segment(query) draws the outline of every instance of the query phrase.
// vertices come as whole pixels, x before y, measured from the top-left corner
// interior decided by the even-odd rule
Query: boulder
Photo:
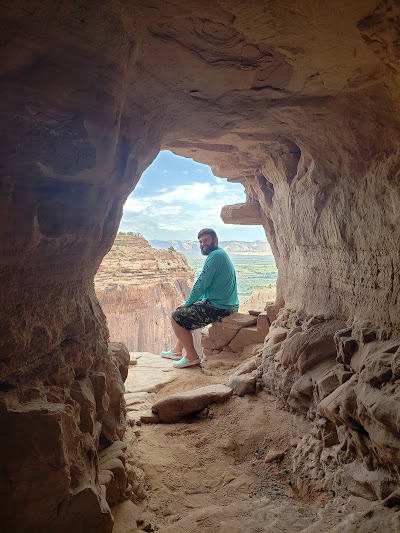
[[[174,422],[179,420],[184,417],[194,415],[202,411],[206,407],[212,403],[219,403],[227,400],[232,394],[232,389],[224,385],[211,385],[197,389],[174,394],[158,401],[152,406],[152,411],[157,414],[161,422]]]
[[[266,345],[266,346],[270,346],[281,342],[286,339],[289,329],[286,328],[281,326],[276,326],[270,328],[268,333],[265,339]]]
[[[264,332],[265,337],[268,333],[270,325],[270,321],[268,315],[266,311],[263,311],[258,315],[257,320],[257,328],[260,332]]]
[[[226,386],[232,389],[234,394],[238,396],[243,396],[246,394],[254,394],[256,386],[256,372],[253,372],[249,374],[232,375],[226,382]]]
[[[251,326],[249,327],[243,327],[237,334],[229,344],[229,347],[234,351],[239,351],[248,345],[253,344],[264,342],[263,341],[265,337],[265,333],[258,330],[256,326]]]
[[[280,303],[270,303],[266,305],[265,310],[271,324],[276,320],[277,316],[278,313],[282,306],[282,304]]]
[[[201,342],[203,351],[208,350],[212,351],[208,354],[211,355],[214,350],[220,350],[224,345],[226,341],[218,339],[211,339],[207,336],[202,336]]]
[[[264,460],[265,463],[278,462],[280,462],[284,457],[285,453],[284,451],[276,450],[270,450],[267,454]]]
[[[222,338],[210,337],[209,332],[209,330],[207,330],[201,333],[201,343],[203,350],[211,350],[220,349],[226,344],[226,340]],[[233,331],[233,336],[235,335],[235,331]]]
[[[150,410],[141,413],[140,417],[140,421],[145,424],[155,424],[160,422],[159,416],[154,412]]]
[[[250,373],[257,369],[261,362],[261,357],[259,356],[254,356],[244,362],[240,365],[239,366],[232,375],[233,376],[237,376]]]
[[[225,325],[226,324],[233,324],[236,326],[243,327],[252,326],[257,323],[257,317],[248,314],[240,313],[235,312],[226,317],[222,318],[221,322]]]
[[[227,325],[221,322],[214,322],[208,330],[208,335],[210,339],[215,339],[226,340],[225,345],[229,343],[232,340],[236,333],[241,327],[236,324],[232,323],[227,323]]]

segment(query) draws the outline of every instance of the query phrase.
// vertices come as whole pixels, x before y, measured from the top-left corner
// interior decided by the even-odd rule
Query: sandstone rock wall
[[[302,316],[287,309],[282,309],[271,327],[264,345],[262,368],[262,379],[264,387],[278,397],[278,407],[301,413],[314,422],[312,433],[304,438],[297,448],[294,469],[299,490],[309,496],[315,490],[332,490],[337,494],[349,493],[373,500],[384,500],[397,490],[400,480],[400,473],[398,460],[400,448],[399,429],[399,393],[400,335],[398,330],[383,327],[377,328],[365,323],[355,323],[349,327],[342,321],[332,319],[328,320],[322,316]]]
[[[392,417],[397,416],[395,355],[385,343],[397,338],[400,318],[399,287],[400,190],[399,169],[399,5],[393,0],[312,2],[307,0],[284,2],[188,1],[101,2],[4,1],[1,8],[2,44],[0,51],[0,180],[0,424],[11,429],[3,434],[1,445],[1,494],[8,530],[111,531],[111,514],[103,502],[97,479],[96,449],[107,404],[105,392],[93,401],[87,400],[94,375],[108,391],[108,368],[112,360],[107,347],[108,331],[93,288],[93,277],[116,235],[125,199],[162,146],[212,165],[217,175],[245,184],[248,206],[231,209],[244,223],[262,221],[278,265],[277,306],[289,308],[290,323],[283,317],[279,336],[304,325],[315,333],[316,352],[301,348],[303,332],[291,333],[300,343],[287,360],[270,361],[283,346],[272,340],[276,354],[265,353],[265,375],[275,372],[271,386],[282,399],[281,405],[314,413],[316,431],[326,423],[332,441],[317,433],[309,458],[322,465],[322,452],[332,446],[349,447],[349,454],[337,453],[343,464],[351,465],[363,448],[372,477],[383,472],[389,488],[398,473],[392,459],[399,435],[381,440],[380,434],[393,434]],[[339,356],[343,324],[350,329],[343,338],[346,354],[354,343],[368,370],[351,360],[334,372],[338,401],[306,403],[320,388],[312,376],[290,397],[291,381],[283,379],[286,371],[298,380],[322,361],[328,366]],[[360,342],[357,327],[362,322],[375,332],[376,340]],[[327,326],[312,325],[306,317],[320,315]],[[375,409],[366,398],[371,393],[381,407]],[[49,449],[47,432],[56,444]],[[388,491],[373,490],[380,497]]]
[[[146,351],[157,353],[174,345],[176,341],[170,325],[170,313],[187,298],[194,279],[194,275],[185,258],[182,254],[152,248],[145,239],[136,236],[118,235],[114,244],[110,251],[105,257],[95,277],[96,294],[106,316],[111,340],[123,341],[130,351]]]

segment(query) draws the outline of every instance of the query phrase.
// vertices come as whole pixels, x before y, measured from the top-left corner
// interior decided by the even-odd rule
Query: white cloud
[[[160,202],[165,203],[177,203],[188,204],[199,207],[204,206],[204,201],[209,205],[217,204],[220,206],[235,203],[243,202],[245,198],[243,189],[237,189],[237,192],[228,187],[227,184],[212,184],[208,182],[194,182],[177,186],[171,190],[164,189],[157,191],[163,193],[148,198],[156,203]]]
[[[177,186],[172,190],[161,195],[157,197],[153,197],[154,201],[159,201],[167,203],[181,202],[190,203],[196,202],[204,200],[207,195],[211,192],[211,184],[207,182],[205,183],[199,183],[195,182],[191,184],[186,184]]]
[[[139,198],[134,195],[129,197],[124,207],[124,214],[121,227],[126,227],[127,221],[135,227],[134,231],[139,231],[145,235],[149,231],[155,232],[159,231],[191,234],[196,232],[200,226],[218,226],[222,225],[220,214],[222,206],[244,202],[244,192],[238,188],[233,188],[225,183],[212,184],[208,182],[202,183],[194,182],[190,184],[179,185],[169,190],[165,187],[157,191],[158,194]],[[130,225],[129,230],[134,229]]]
[[[127,200],[124,206],[124,212],[140,213],[146,210],[146,206],[140,199],[130,196]]]
[[[195,182],[187,183],[173,187],[163,187],[155,192],[150,196],[137,197],[133,194],[127,201],[124,208],[124,214],[120,227],[121,231],[138,231],[148,239],[195,239],[198,231],[203,227],[214,227],[222,240],[236,239],[249,240],[263,239],[263,229],[258,227],[241,227],[224,224],[220,217],[221,208],[226,205],[244,202],[245,196],[243,186],[233,185],[219,179],[216,184]]]

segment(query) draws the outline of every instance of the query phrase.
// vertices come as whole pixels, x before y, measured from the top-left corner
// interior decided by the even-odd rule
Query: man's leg
[[[190,360],[194,360],[200,358],[196,351],[194,347],[192,334],[191,330],[186,329],[181,326],[171,317],[171,323],[175,334],[178,339],[178,342],[176,346],[181,346],[185,349],[186,353],[186,358]],[[175,348],[173,348],[174,353],[180,353],[175,351]]]
[[[182,343],[178,340],[174,347],[172,348],[172,352],[177,355],[178,355],[182,354],[183,348],[183,347]]]

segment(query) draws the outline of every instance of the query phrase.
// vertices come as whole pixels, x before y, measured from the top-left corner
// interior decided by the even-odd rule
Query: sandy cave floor
[[[180,423],[133,426],[128,429],[125,438],[128,445],[128,460],[141,468],[145,474],[146,497],[138,505],[154,531],[188,533],[217,531],[222,533],[301,532],[315,522],[318,510],[323,502],[323,496],[313,495],[314,501],[304,502],[299,499],[293,486],[291,457],[298,440],[309,431],[309,424],[302,418],[283,411],[275,410],[275,399],[262,391],[258,396],[233,397],[225,403],[211,406],[208,412]],[[153,354],[139,352],[137,366],[131,366],[126,384],[126,396],[129,415],[134,417],[141,410],[150,407],[155,400],[175,392],[192,389],[214,383],[224,383],[238,361],[205,361],[203,370],[198,367],[178,370],[171,369],[173,363]],[[127,519],[119,520],[117,515],[114,533],[125,533],[138,530],[129,528]],[[275,450],[285,452],[283,460],[267,463],[264,459]]]

